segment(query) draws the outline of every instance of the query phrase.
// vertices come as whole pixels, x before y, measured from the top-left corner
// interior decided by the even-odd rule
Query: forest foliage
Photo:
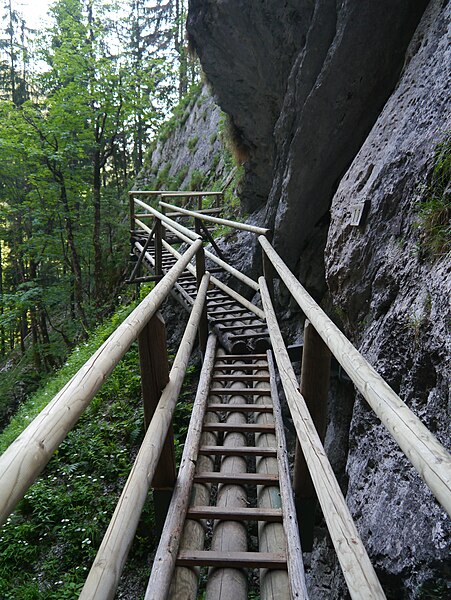
[[[185,0],[57,0],[51,4],[48,25],[42,32],[30,31],[14,0],[0,0],[0,362],[10,356],[15,364],[25,355],[33,368],[28,383],[39,375],[60,366],[66,354],[115,304],[126,267],[128,245],[127,192],[143,165],[145,150],[161,123],[197,76],[197,67],[188,56],[184,41]],[[0,405],[0,423],[6,408]]]

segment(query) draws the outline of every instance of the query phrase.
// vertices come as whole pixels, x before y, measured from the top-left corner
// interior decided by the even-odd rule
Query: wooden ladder
[[[227,354],[221,349],[208,353],[208,346],[186,442],[178,479],[155,559],[146,598],[197,598],[198,586],[205,587],[205,599],[239,599],[248,597],[248,588],[256,587],[263,591],[262,597],[279,599],[302,598],[304,585],[301,547],[292,493],[280,402],[277,392],[271,352],[251,355]],[[170,576],[171,588],[166,584],[166,595],[162,595],[161,572],[165,570],[168,582],[168,563],[174,569]],[[174,539],[180,537],[174,566]]]
[[[266,350],[269,346],[269,334],[265,322],[240,304],[233,298],[225,292],[213,285],[207,296],[207,316],[210,325],[220,339],[222,345],[230,351],[242,353]],[[190,310],[195,300],[197,293],[197,285],[196,278],[193,274],[186,270],[175,284],[172,294],[185,309]],[[155,247],[153,240],[149,245],[142,263],[150,272],[155,273]],[[165,274],[176,262],[176,258],[163,247],[162,254],[162,269]],[[136,247],[135,252],[138,257],[140,252]]]

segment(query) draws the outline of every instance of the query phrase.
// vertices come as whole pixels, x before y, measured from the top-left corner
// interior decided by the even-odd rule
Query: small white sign
[[[362,225],[368,211],[369,205],[369,201],[365,200],[355,204],[351,208],[351,226],[358,226]]]

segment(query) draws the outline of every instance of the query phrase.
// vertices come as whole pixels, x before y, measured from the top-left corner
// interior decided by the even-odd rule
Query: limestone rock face
[[[449,256],[431,256],[419,228],[418,204],[426,192],[424,186],[432,167],[436,147],[451,131],[451,96],[449,88],[451,57],[449,41],[450,7],[432,1],[408,49],[405,69],[395,90],[340,185],[333,200],[326,256],[327,279],[335,304],[339,306],[349,334],[359,343],[362,352],[421,419],[445,444],[449,443],[449,407],[451,338],[449,333],[451,285]],[[434,571],[447,556],[446,517],[431,494],[384,429],[359,398],[353,413],[350,437],[348,501],[369,551],[376,556],[376,565],[387,577],[400,575],[413,597],[419,597],[419,590],[438,577]],[[352,227],[350,217],[352,204],[368,199],[371,207],[363,227]],[[401,587],[393,590],[394,597],[402,597]]]
[[[293,265],[316,223],[327,213],[337,183],[355,155],[396,83],[406,49],[427,0],[380,0],[350,0],[339,2],[332,0],[238,0],[191,0],[188,22],[188,31],[221,106],[233,119],[249,152],[242,197],[246,212],[258,209],[268,198],[266,222],[284,233],[274,239],[282,255]]]
[[[149,160],[140,173],[135,183],[135,189],[152,189],[164,187],[164,189],[190,189],[195,178],[218,179],[227,176],[229,168],[224,161],[224,148],[220,131],[223,114],[205,84],[197,94],[193,94],[191,100],[185,108],[184,112],[174,121],[172,128],[168,128],[167,134],[158,140],[154,148],[149,155]],[[197,189],[199,182],[192,188]]]
[[[201,60],[204,71],[212,84],[220,106],[230,117],[242,137],[242,141],[250,156],[245,165],[246,175],[242,195],[242,200],[248,213],[265,203],[271,186],[274,149],[273,130],[282,106],[288,76],[294,55],[304,45],[313,7],[311,1],[284,0],[190,0],[190,6],[187,27],[190,38]]]

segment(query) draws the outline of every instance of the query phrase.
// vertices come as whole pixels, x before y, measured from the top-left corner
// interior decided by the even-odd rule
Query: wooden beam
[[[304,341],[301,371],[301,393],[304,398],[321,442],[324,442],[327,424],[327,406],[330,374],[331,354],[328,348],[309,321],[307,320],[304,327]],[[293,476],[293,485],[302,544],[304,551],[311,552],[313,544],[313,535],[317,498],[307,465],[298,440],[297,439]]]
[[[284,516],[283,522],[286,540],[287,565],[292,599],[307,600],[308,596],[306,585],[302,550],[291,484],[290,471],[282,411],[276,380],[275,366],[271,351],[268,351],[268,363],[271,376],[271,383],[273,406],[273,410],[277,441],[277,455],[281,500]]]
[[[165,323],[159,311],[152,318],[138,337],[139,354],[140,358],[141,384],[144,408],[144,417],[146,430],[151,422],[163,390],[169,381],[169,373]],[[161,533],[168,508],[171,494],[176,478],[176,468],[174,446],[174,438],[171,424],[166,438],[159,461],[157,465],[152,483],[157,531]]]
[[[216,278],[211,275],[210,279],[213,284],[241,305],[255,314],[260,318],[264,320],[264,315],[263,311],[254,305],[241,295],[225,284]],[[163,246],[172,254],[177,258],[180,256],[179,253],[163,240]],[[191,265],[187,265],[187,270],[194,274],[195,274],[195,269]]]
[[[177,263],[140,304],[125,320],[75,375],[8,448],[0,458],[0,524],[4,523],[7,517],[48,462],[54,452],[81,415],[105,380],[167,296],[178,277],[202,244],[200,240],[187,250]]]
[[[177,560],[177,564],[181,565],[200,566],[208,566],[212,567],[233,569],[252,568],[281,569],[286,568],[286,560],[284,554],[277,554],[257,552],[235,552],[201,551],[195,552],[182,552]],[[236,597],[228,595],[228,599]]]
[[[401,449],[447,512],[451,517],[451,456],[437,439],[408,407],[328,317],[303,287],[264,237],[260,235],[259,240],[278,273],[300,307],[368,403],[399,445]]]
[[[190,239],[195,241],[201,237],[197,234],[196,234],[189,229],[181,225],[175,221],[169,218],[149,205],[135,198],[135,202],[144,208],[158,219],[164,223],[169,225],[178,232],[184,235]],[[136,219],[135,221],[141,228],[146,229],[145,224],[140,221]]]
[[[258,395],[256,396],[264,395],[268,396],[271,394],[271,390],[265,387],[260,389],[252,388],[237,388],[227,387],[225,388],[219,388],[215,389],[215,395],[222,395],[233,396],[237,395],[248,396],[253,396]]]
[[[257,448],[250,446],[238,446],[229,448],[222,446],[202,446],[199,451],[200,454],[213,455],[220,455],[224,456],[228,455],[261,456],[276,456],[276,448]]]
[[[270,432],[275,428],[268,424],[257,424],[253,423],[247,424],[233,424],[228,422],[226,423],[217,423],[207,424],[203,427],[205,431],[229,432],[253,433],[258,432]],[[236,412],[242,412],[241,410]]]
[[[268,600],[292,600],[287,570],[271,570],[261,569],[260,574],[260,588],[261,596]],[[281,553],[286,551],[286,538],[283,524],[274,522],[258,522],[258,533],[259,551],[265,553]],[[256,424],[268,430],[255,435],[255,446],[264,448],[269,447],[277,447],[280,442],[276,437],[276,432],[273,411],[266,413],[262,412],[256,415],[255,420]],[[257,506],[263,509],[282,509],[280,480],[270,485],[257,486]],[[270,474],[279,476],[277,457],[267,456],[256,457],[256,473],[264,475]],[[257,396],[255,400],[256,409],[268,401],[267,396]],[[268,361],[266,357],[259,362],[263,373],[267,374]],[[254,385],[256,389],[266,388],[267,384],[257,381]]]
[[[177,211],[190,216],[200,218],[201,220],[246,231],[254,233],[258,235],[265,235],[271,230],[264,228],[258,227],[225,219],[213,217],[213,216],[201,214],[195,211],[188,210],[183,208],[160,201],[160,205]]]
[[[255,404],[251,403],[247,404],[240,404],[232,405],[233,409],[228,403],[217,403],[213,404],[209,404],[208,411],[222,411],[227,412],[231,410],[235,410],[241,412],[251,413],[254,412],[258,413],[263,412],[272,412],[272,405],[268,404]]]
[[[205,302],[203,306],[201,318],[199,324],[199,333],[198,331],[199,344],[202,360],[205,354],[207,344],[208,336],[207,304]],[[205,272],[205,256],[203,247],[200,247],[196,254],[196,282],[197,292],[201,285]]]
[[[315,428],[307,407],[299,389],[299,385],[288,355],[273,308],[265,279],[261,276],[260,281],[261,293],[274,353],[284,391],[293,421],[318,497],[350,594],[353,600],[383,600],[385,596],[349,511]]]
[[[242,485],[246,484],[253,485],[269,485],[278,483],[278,475],[274,474],[242,473],[209,472],[208,472],[204,473],[197,473],[194,478],[195,483],[196,482],[220,483]],[[230,424],[230,427],[237,427],[238,425],[234,424]]]
[[[186,513],[188,508],[191,487],[197,460],[202,431],[202,427],[208,395],[216,348],[216,336],[210,335],[208,341],[199,382],[181,462],[179,473],[169,509],[165,527],[159,541],[146,591],[145,600],[166,600],[175,566],[175,561],[179,547]]]
[[[208,274],[206,274],[192,311],[171,370],[169,382],[164,390],[126,483],[87,579],[79,597],[80,600],[108,600],[113,597],[130,547],[132,542],[156,467],[173,415],[195,339],[209,281]]]
[[[242,508],[240,507],[227,507],[208,506],[202,507],[190,508],[187,512],[187,518],[199,520],[202,519],[228,520],[249,521],[282,522],[282,513],[281,509]]]

